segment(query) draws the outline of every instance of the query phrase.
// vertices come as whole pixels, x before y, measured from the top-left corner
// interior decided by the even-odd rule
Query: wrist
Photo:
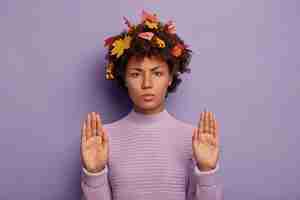
[[[87,168],[86,170],[91,173],[98,173],[104,170],[105,168],[105,166],[95,169],[89,169]]]
[[[201,171],[209,171],[215,169],[215,166],[205,166],[197,164],[198,169]]]

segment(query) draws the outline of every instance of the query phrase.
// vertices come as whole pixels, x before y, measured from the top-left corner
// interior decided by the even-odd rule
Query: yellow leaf
[[[156,39],[156,42],[160,48],[164,48],[165,46],[165,42],[159,38],[158,37],[154,38]]]
[[[116,57],[119,58],[124,52],[124,50],[130,48],[130,43],[132,38],[129,36],[125,36],[125,38],[123,39],[118,39],[112,44],[114,47],[111,52],[111,55],[115,55],[116,53]]]
[[[145,25],[149,27],[151,29],[157,29],[158,27],[158,26],[157,22],[151,22],[147,20],[145,21]]]
[[[124,48],[126,49],[130,48],[130,44],[132,39],[130,36],[125,36],[124,41]]]

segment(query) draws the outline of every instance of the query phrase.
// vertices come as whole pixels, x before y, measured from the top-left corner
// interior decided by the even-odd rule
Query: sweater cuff
[[[105,167],[102,171],[95,173],[88,172],[83,166],[82,168],[82,172],[83,170],[82,177],[84,182],[88,185],[92,187],[98,187],[103,185],[107,183],[107,176],[108,168],[106,164]]]
[[[193,177],[195,181],[195,183],[201,186],[209,186],[216,185],[218,183],[219,175],[219,169],[220,167],[218,162],[216,166],[214,169],[207,171],[200,171],[200,170],[197,165],[194,165],[193,173]]]

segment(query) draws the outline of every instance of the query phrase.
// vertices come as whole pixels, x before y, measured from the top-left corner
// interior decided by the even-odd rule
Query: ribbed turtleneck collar
[[[126,117],[127,120],[138,125],[157,125],[164,122],[171,120],[175,118],[164,108],[161,112],[153,114],[145,114],[138,112],[137,112],[133,109],[130,111]]]

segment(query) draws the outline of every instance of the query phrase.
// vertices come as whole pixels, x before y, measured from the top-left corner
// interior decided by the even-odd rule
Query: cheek
[[[140,89],[140,85],[138,81],[130,80],[131,81],[127,81],[127,87],[128,91],[131,96],[135,96],[138,95],[138,94],[140,90],[139,87]]]
[[[159,95],[163,96],[165,92],[166,92],[168,87],[169,79],[165,78],[167,79],[160,78],[162,79],[154,80],[153,81],[153,92],[157,93]],[[139,94],[142,90],[141,86],[142,82],[142,80],[136,79],[130,79],[128,80],[127,81],[127,85],[128,91],[129,91],[131,95],[135,95]]]
[[[156,91],[161,97],[165,97],[164,96],[167,91],[168,85],[168,81],[166,80],[161,81],[158,85],[157,83]]]
[[[131,79],[127,81],[127,85],[128,89],[133,90],[137,90],[138,89],[140,84],[138,80],[131,80]]]
[[[166,77],[162,78],[159,82],[158,86],[159,86],[161,90],[166,90],[168,87],[169,79]]]
[[[162,89],[162,92],[163,94],[167,92],[168,86],[167,82]]]

